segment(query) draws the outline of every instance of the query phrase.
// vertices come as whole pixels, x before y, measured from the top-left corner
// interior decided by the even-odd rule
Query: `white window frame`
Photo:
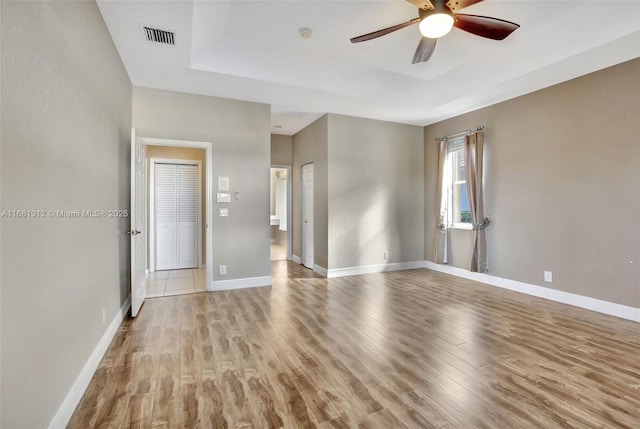
[[[455,229],[472,230],[472,222],[453,222],[454,217],[453,202],[454,185],[466,184],[466,178],[463,180],[454,181],[455,173],[455,167],[453,164],[454,158],[454,154],[459,151],[465,152],[464,151],[465,136],[447,141],[447,155],[445,167],[445,177],[444,177],[446,192],[446,213],[447,227],[451,229]]]

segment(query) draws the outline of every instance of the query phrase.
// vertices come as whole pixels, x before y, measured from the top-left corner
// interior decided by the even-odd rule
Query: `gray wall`
[[[29,209],[43,210],[128,209],[130,135],[131,119],[131,84],[95,3],[91,2],[3,2],[1,27],[2,85],[1,111],[2,119],[1,209],[6,210]],[[2,286],[2,372],[1,389],[2,427],[14,429],[47,427],[90,355],[129,294],[128,275],[128,219],[3,219],[1,276]],[[103,308],[106,312],[106,325],[102,321]]]
[[[423,131],[421,127],[330,114],[328,125],[328,186],[329,216],[328,220],[329,254],[329,269],[400,262],[423,261],[424,205]],[[384,259],[384,251],[389,251],[389,260]]]
[[[293,137],[291,136],[271,134],[271,165],[292,165],[293,159]]]
[[[2,353],[4,341],[3,342],[4,337],[2,333],[2,329],[3,313],[2,315],[3,302],[1,298],[2,294],[2,263],[1,265],[2,257],[2,249],[0,244],[0,428],[2,427],[3,417],[3,402],[2,398],[4,395],[2,387],[3,383],[2,371],[3,367],[3,353]],[[0,167],[2,164],[2,125],[2,102],[1,104],[2,96],[2,54],[3,48],[1,43],[2,39],[2,34],[0,30]],[[2,182],[2,175],[0,171],[0,209],[2,209],[2,200],[1,196]],[[2,11],[3,9],[2,2],[0,2],[0,28],[2,25]],[[2,223],[0,219],[0,243],[2,243]]]
[[[426,193],[425,258],[433,260],[432,245],[435,225],[433,207],[436,173],[436,137],[486,123],[485,211],[494,221],[487,231],[489,266],[491,275],[543,286],[630,306],[640,307],[640,224],[637,220],[640,212],[640,120],[640,58],[571,81],[451,119],[425,128],[425,181]],[[467,269],[469,253],[469,231],[451,231],[451,265]],[[543,270],[553,271],[553,283],[543,282]]]
[[[0,429],[2,426],[3,416],[2,412],[3,404],[2,396],[3,398],[2,384],[3,380],[2,375],[2,358],[3,354],[2,352],[3,348],[2,321],[3,320],[2,311],[3,303],[1,298],[2,294],[2,278],[1,273],[2,269],[1,264],[2,257],[1,250],[1,244],[0,247]],[[0,167],[2,164],[2,131],[2,102],[1,104],[2,96],[2,57],[1,53],[3,49],[1,44],[2,38],[2,34],[0,30]],[[2,176],[0,172],[0,210],[2,207],[1,196],[2,180]],[[0,28],[2,23],[2,10],[3,8],[2,3],[0,0]],[[0,219],[0,244],[2,241],[2,223]]]
[[[270,109],[268,105],[174,92],[134,87],[133,92],[133,125],[138,136],[171,139],[213,142],[213,164],[214,188],[217,187],[217,176],[228,176],[230,181],[230,192],[240,192],[240,198],[224,205],[229,208],[229,217],[217,217],[218,206],[223,206],[214,202],[214,212],[212,229],[213,239],[214,280],[226,280],[270,275],[269,187],[270,151]],[[217,267],[220,263],[227,265],[227,276],[219,276]]]
[[[328,122],[328,117],[325,115],[293,136],[293,166],[292,170],[293,202],[293,255],[302,257],[301,248],[301,166],[308,163],[314,163],[314,263],[324,268],[328,268],[328,180],[327,176]]]
[[[419,127],[332,114],[328,114],[293,136],[293,255],[301,256],[301,209],[300,200],[301,166],[310,162],[314,163],[315,264],[328,269],[345,268],[388,263],[418,261],[423,260],[424,236],[424,209],[423,130]],[[384,251],[389,251],[389,260],[384,259]]]

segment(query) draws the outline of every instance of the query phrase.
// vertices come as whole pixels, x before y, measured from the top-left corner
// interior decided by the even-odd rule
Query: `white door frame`
[[[213,213],[213,204],[211,195],[213,191],[213,151],[211,142],[193,141],[141,137],[145,144],[156,146],[166,146],[196,148],[205,149],[205,221],[203,226],[206,230],[205,237],[205,247],[206,259],[205,263],[206,271],[206,287],[208,291],[213,291],[213,281],[212,271],[213,265],[213,239],[212,235]]]
[[[191,165],[197,165],[197,245],[198,267],[203,267],[202,252],[202,191],[201,187],[202,179],[202,164],[200,160],[171,159],[165,158],[155,158],[150,158],[149,179],[149,187],[148,191],[149,199],[149,272],[155,272],[155,191],[155,168],[156,164],[168,164]]]
[[[291,174],[292,170],[292,166],[288,165],[272,164],[271,168],[283,169],[287,169],[287,259],[292,261],[292,240],[293,230],[292,207],[293,203],[292,198],[292,178]]]
[[[301,209],[300,213],[301,227],[301,264],[313,270],[315,266],[315,207],[315,167],[313,162],[302,164],[300,177],[301,183]],[[311,196],[313,202],[312,207],[313,207],[312,216],[312,228],[311,235],[305,234],[305,200],[309,197],[305,192],[304,169],[310,165],[313,176],[314,185]],[[307,242],[310,239],[312,245],[311,258],[311,263],[305,263],[309,256],[306,252]]]

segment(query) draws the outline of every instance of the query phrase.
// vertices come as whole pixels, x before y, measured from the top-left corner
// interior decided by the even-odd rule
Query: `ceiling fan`
[[[496,18],[476,15],[462,14],[455,13],[456,11],[480,2],[484,0],[407,0],[419,8],[419,17],[397,25],[376,31],[350,39],[353,44],[377,38],[409,26],[418,23],[422,35],[411,64],[428,61],[434,51],[437,39],[445,35],[454,27],[482,37],[501,41],[521,26],[512,22]]]

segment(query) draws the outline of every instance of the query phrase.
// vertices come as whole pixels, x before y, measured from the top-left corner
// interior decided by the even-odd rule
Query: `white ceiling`
[[[417,8],[404,0],[236,1],[132,1],[98,0],[99,7],[133,84],[139,86],[266,103],[272,107],[272,133],[292,135],[327,112],[423,126],[595,71],[640,56],[640,1],[592,0],[486,0],[460,12],[497,17],[518,23],[522,26],[502,42],[489,40],[455,29],[439,40],[434,54],[427,63],[410,64],[420,36],[416,25],[367,42],[352,45],[350,38],[409,20],[417,16]],[[176,31],[177,47],[155,46],[143,40],[141,24]],[[312,38],[304,39],[298,32],[304,26],[313,30]]]

